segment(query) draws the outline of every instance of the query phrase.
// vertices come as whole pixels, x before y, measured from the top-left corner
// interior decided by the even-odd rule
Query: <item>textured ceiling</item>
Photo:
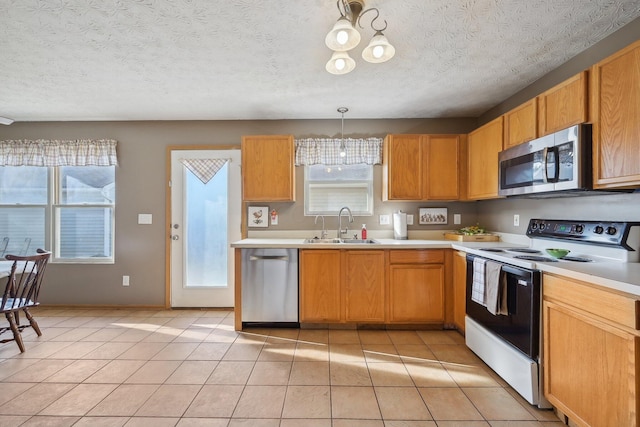
[[[335,0],[0,0],[0,115],[20,121],[59,120],[146,120],[315,119],[340,117],[336,107],[348,106],[347,118],[413,118],[477,116],[639,16],[640,6],[638,0],[366,0],[366,7],[378,7],[389,28],[384,33],[396,49],[396,57],[384,64],[368,64],[359,55],[373,33],[369,27],[361,31],[363,40],[351,54],[358,66],[350,74],[337,76],[327,73],[324,67],[332,52],[324,45],[324,37],[339,16]]]

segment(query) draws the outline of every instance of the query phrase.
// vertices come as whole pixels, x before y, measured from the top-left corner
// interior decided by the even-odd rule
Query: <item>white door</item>
[[[234,256],[229,244],[241,238],[241,197],[240,150],[171,150],[171,245],[170,256],[171,274],[171,307],[234,307]]]

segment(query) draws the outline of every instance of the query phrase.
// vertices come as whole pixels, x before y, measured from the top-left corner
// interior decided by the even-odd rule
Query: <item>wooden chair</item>
[[[21,352],[25,351],[21,333],[23,329],[30,326],[34,329],[38,336],[42,335],[39,326],[29,311],[29,308],[39,305],[38,298],[46,267],[51,253],[37,248],[37,254],[30,256],[19,256],[8,254],[5,258],[13,262],[10,273],[7,279],[6,286],[0,302],[0,312],[4,313],[9,324],[5,327],[0,327],[0,335],[10,330],[13,334],[13,338],[3,339],[0,343],[4,343],[15,340]],[[23,311],[30,324],[20,325],[19,311]]]

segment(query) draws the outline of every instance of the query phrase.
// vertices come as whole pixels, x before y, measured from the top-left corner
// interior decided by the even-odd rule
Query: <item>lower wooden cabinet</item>
[[[585,283],[547,274],[543,279],[543,334],[545,395],[549,401],[579,426],[636,426],[640,423],[638,394],[640,387],[640,335],[637,322],[640,309],[640,301],[635,297],[597,288]]]
[[[389,258],[389,313],[388,322],[393,323],[443,323],[445,318],[444,307],[444,287],[445,279],[444,250],[391,250]]]
[[[467,268],[466,259],[466,253],[461,251],[453,251],[453,325],[459,330],[464,332],[465,328],[466,302],[466,272]]]
[[[300,323],[348,323],[443,324],[445,320],[445,288],[447,263],[444,249],[428,250],[379,250],[359,249],[351,250],[329,249],[302,249],[299,256],[300,270]]]
[[[340,250],[300,250],[299,259],[300,305],[300,321],[324,323],[338,322],[342,320],[341,285]]]
[[[344,252],[343,263],[345,267],[344,285],[345,293],[345,321],[350,322],[360,322],[381,323],[385,321],[385,256],[383,250],[352,250]]]

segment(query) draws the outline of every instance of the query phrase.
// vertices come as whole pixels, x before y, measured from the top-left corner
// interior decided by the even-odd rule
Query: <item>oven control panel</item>
[[[635,241],[640,233],[640,222],[623,222],[589,221],[550,220],[542,219],[531,219],[527,229],[526,236],[534,238],[563,239],[585,243],[618,247],[623,247],[629,249],[637,249]]]

